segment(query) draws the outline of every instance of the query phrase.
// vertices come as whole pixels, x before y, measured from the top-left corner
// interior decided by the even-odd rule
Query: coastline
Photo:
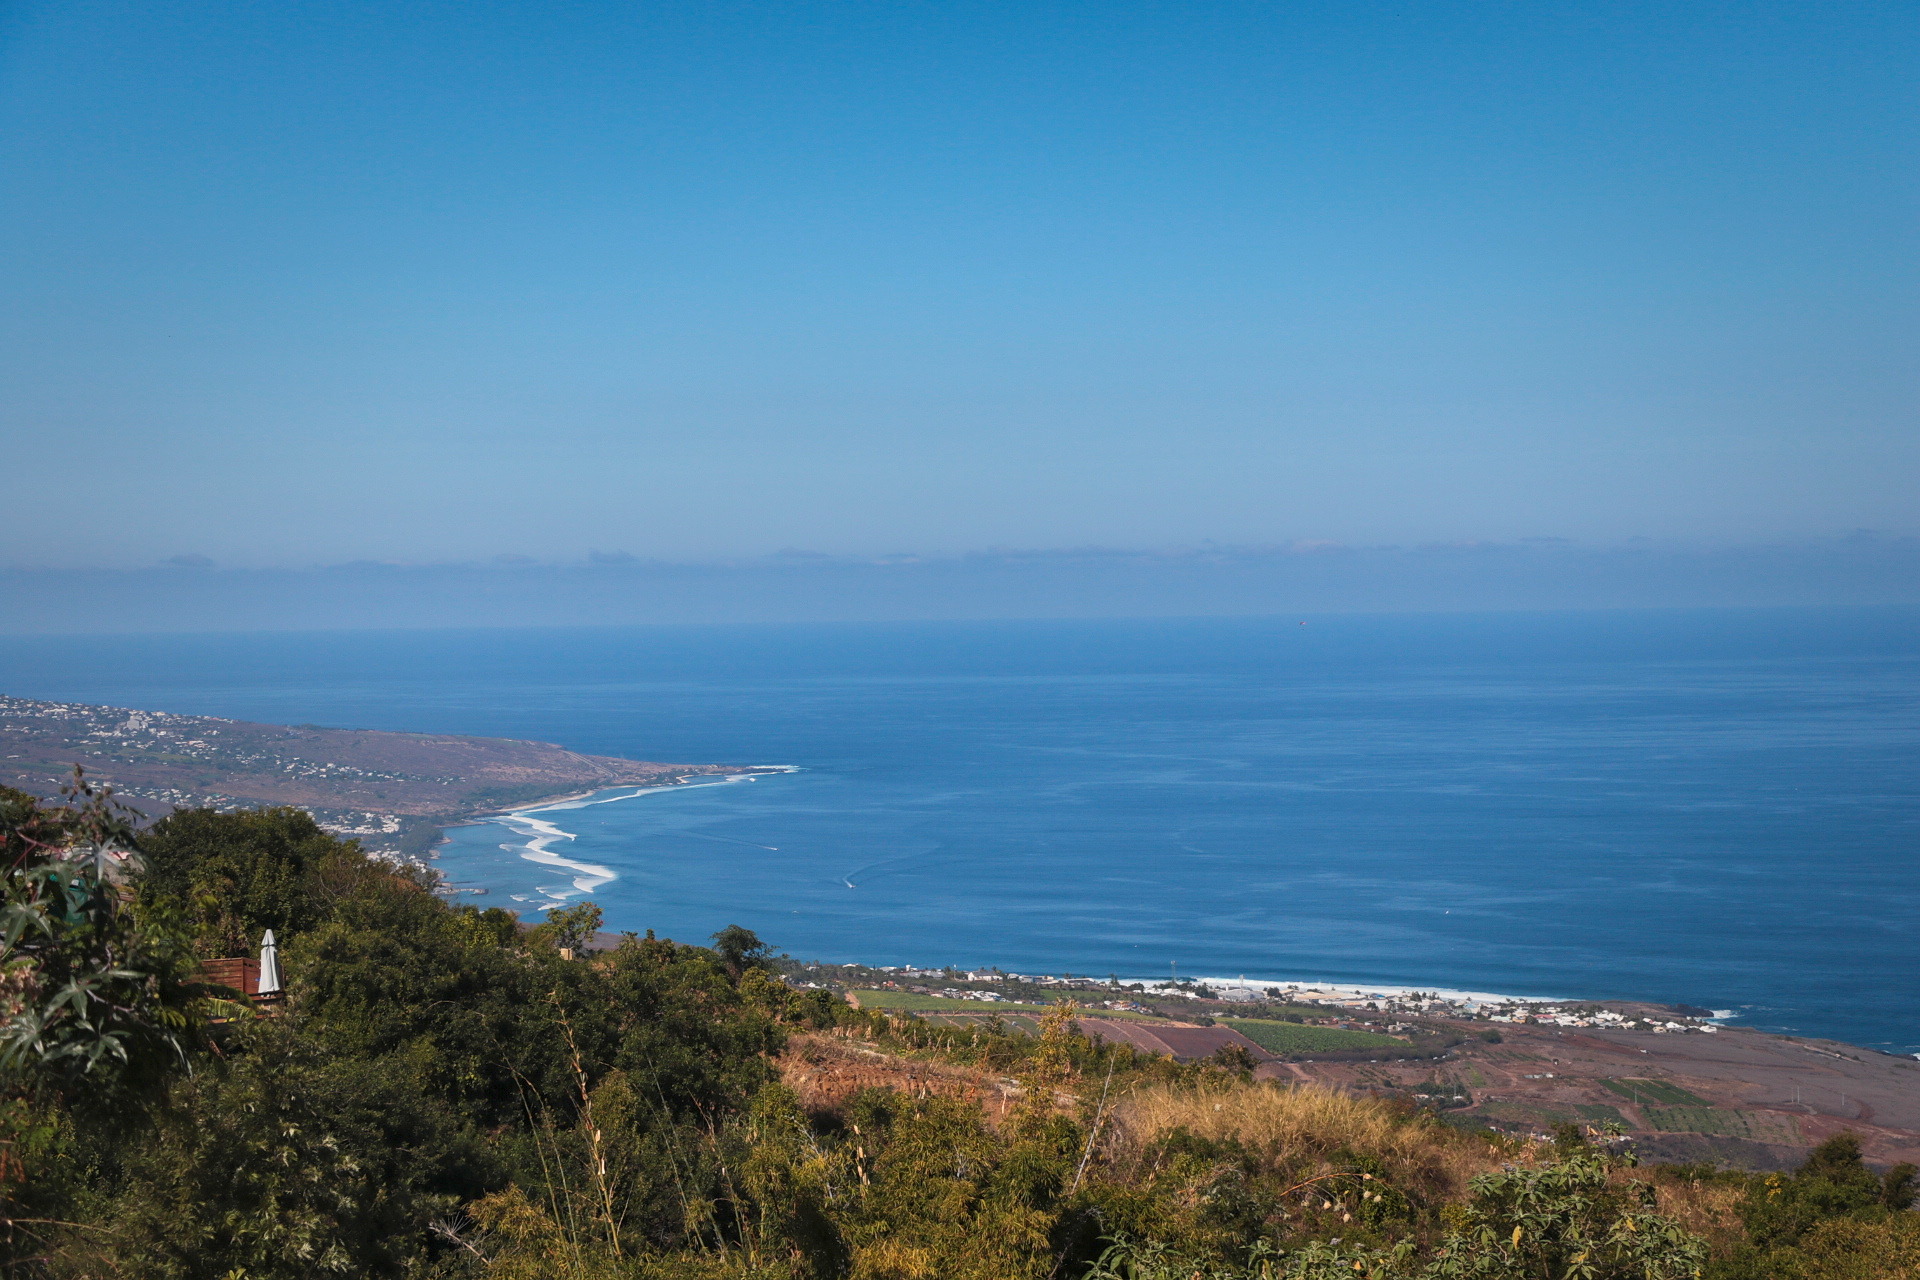
[[[1271,988],[1303,994],[1320,993],[1332,998],[1382,999],[1403,1000],[1416,994],[1423,994],[1440,1000],[1463,1005],[1560,1004],[1599,998],[1552,995],[1525,996],[1433,986],[1380,983],[1348,983],[1328,980],[1248,978],[1244,976],[1218,977],[1195,976],[1191,981],[1217,991],[1244,992],[1251,998]],[[1122,981],[1162,981],[1133,978]]]
[[[621,890],[605,888],[644,867],[660,870],[644,859],[631,869],[617,857],[595,861],[559,813],[693,787],[725,785],[804,771],[793,765],[739,765],[684,770],[652,782],[572,789],[510,806],[475,810],[448,827],[503,826],[508,832],[497,846],[467,836],[455,867],[473,877],[457,884],[447,877],[447,895],[470,902],[492,892],[492,902],[537,919],[547,911],[607,892],[602,899],[622,928],[656,924],[640,900],[621,905]],[[1841,1040],[1828,1033],[1768,1025],[1750,1003],[1733,1010],[1722,991],[1691,1004],[1671,997],[1634,994],[1647,986],[1561,982],[1519,995],[1493,975],[1494,982],[1456,987],[1441,978],[1426,982],[1404,969],[1389,982],[1315,973],[1288,964],[1277,976],[1221,975],[1217,971],[1180,975],[1182,983],[1196,983],[1238,999],[1258,999],[1269,987],[1307,999],[1364,1008],[1369,999],[1403,1001],[1417,994],[1441,1006],[1499,1011],[1498,1021],[1538,1015],[1550,1020],[1558,1015],[1552,1006],[1619,1004],[1661,1005],[1705,1032],[1741,1027],[1776,1035],[1834,1039],[1872,1053],[1912,1058],[1914,1049],[1898,1040],[1877,1044],[1865,1036]],[[1158,974],[1124,978],[1152,989],[1165,987],[1169,975]],[[749,920],[777,944],[784,942],[776,918],[772,927]],[[825,948],[850,958],[867,949],[852,938],[853,946]],[[1041,955],[1025,961],[1074,965],[1076,960]],[[441,857],[446,841],[433,853],[436,866],[449,867]],[[642,817],[636,821],[650,831],[656,820]],[[863,964],[876,970],[896,966]]]
[[[676,790],[753,781],[759,777],[801,772],[798,765],[755,765],[751,766],[719,766],[678,775],[665,782],[627,783],[558,795],[502,809],[482,810],[442,826],[440,838],[426,856],[432,862],[439,862],[440,850],[452,842],[445,832],[451,828],[496,825],[505,827],[526,840],[517,853],[521,859],[571,875],[571,890],[539,890],[545,900],[537,903],[527,896],[514,895],[515,899],[533,912],[549,911],[618,879],[620,873],[609,867],[566,857],[553,851],[552,846],[578,836],[537,815],[618,802]],[[489,889],[458,887],[442,874],[442,891],[449,896],[487,893]]]
[[[442,837],[428,856],[437,863],[440,849],[452,842],[443,832],[458,827],[502,825],[524,840],[517,855],[523,860],[573,876],[570,891],[544,893],[545,902],[535,903],[530,896],[514,895],[520,909],[540,912],[553,909],[621,878],[611,867],[566,857],[553,851],[552,845],[578,836],[537,815],[618,802],[681,789],[725,785],[804,771],[793,765],[716,766],[678,774],[665,781],[620,784],[566,792],[507,807],[482,809],[444,824]],[[1416,996],[1461,1010],[1592,1004],[1609,1001],[1641,1002],[1634,997],[1525,995],[1433,985],[1302,978],[1253,978],[1242,976],[1193,976],[1179,981],[1226,993],[1229,1000],[1258,1000],[1271,988],[1295,997],[1337,1004],[1370,1000],[1401,1001]],[[1139,983],[1151,990],[1173,990],[1177,985],[1162,977],[1137,976],[1120,979],[1123,984]],[[1719,1024],[1737,1015],[1735,1010],[1713,1010],[1701,1022]],[[446,883],[448,896],[488,893],[491,887],[463,888]],[[912,970],[912,966],[864,966],[880,972],[892,968]]]
[[[754,765],[750,766],[712,766],[708,771],[680,774],[664,782],[639,782],[604,785],[584,791],[569,792],[503,807],[492,807],[476,810],[467,815],[441,824],[447,828],[481,824],[508,815],[588,801],[606,791],[633,789],[633,795],[619,798],[630,798],[642,794],[679,788],[751,780],[759,775],[800,772],[800,766],[780,765]],[[715,779],[710,782],[694,781],[703,778]]]

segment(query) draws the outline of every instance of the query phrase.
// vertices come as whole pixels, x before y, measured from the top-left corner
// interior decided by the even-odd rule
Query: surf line
[[[529,837],[523,845],[503,845],[504,849],[518,852],[521,858],[538,864],[565,869],[574,873],[571,877],[572,889],[568,890],[539,886],[538,891],[556,905],[573,896],[589,893],[617,878],[617,873],[608,867],[564,857],[552,850],[551,846],[561,841],[576,839],[575,833],[565,831],[552,822],[531,816],[534,811],[514,811],[492,819],[523,837]]]
[[[518,851],[520,858],[539,864],[573,871],[571,891],[536,886],[536,891],[548,899],[547,906],[556,906],[571,897],[589,893],[620,877],[611,867],[565,858],[550,848],[562,840],[574,840],[578,836],[537,815],[694,788],[754,780],[755,774],[725,776],[710,782],[683,782],[675,785],[638,787],[620,794],[602,796],[595,794],[507,811],[489,819],[527,838],[525,845],[502,845],[503,850]],[[799,772],[795,766],[753,766],[765,772]]]
[[[503,849],[516,852],[526,861],[573,871],[571,890],[536,885],[536,891],[547,899],[546,907],[556,906],[571,897],[589,893],[618,878],[618,873],[609,867],[565,857],[553,851],[552,846],[563,840],[573,841],[578,835],[535,815],[610,803],[673,788],[663,787],[642,787],[620,794],[602,797],[593,795],[512,810],[490,819],[527,838],[525,845],[502,845]]]

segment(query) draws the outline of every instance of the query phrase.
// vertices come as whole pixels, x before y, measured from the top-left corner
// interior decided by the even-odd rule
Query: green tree
[[[72,1233],[67,1258],[86,1273],[151,1277],[155,1280],[303,1280],[322,1275],[398,1276],[425,1255],[430,1221],[488,1189],[489,1160],[473,1127],[419,1089],[404,1060],[337,1059],[290,1027],[265,1025],[255,1028],[226,1062],[212,1064],[175,1084],[149,1135],[128,1159],[120,1191],[100,1206],[112,1234]]]
[[[590,901],[583,901],[570,907],[556,908],[548,913],[544,923],[532,931],[534,937],[555,947],[579,953],[586,950],[600,928],[603,918],[602,908]]]
[[[1591,1147],[1565,1151],[1561,1159],[1542,1166],[1509,1168],[1472,1179],[1468,1204],[1456,1215],[1455,1228],[1443,1241],[1427,1274],[1438,1280],[1694,1280],[1706,1257],[1706,1244],[1654,1210],[1658,1197],[1653,1187],[1640,1181],[1616,1182],[1609,1177],[1614,1162]]]
[[[133,1068],[146,1074],[182,1059],[197,1040],[206,1009],[206,989],[193,982],[189,940],[162,912],[134,912],[115,878],[138,871],[139,859],[129,814],[107,791],[96,791],[76,772],[69,806],[49,806],[17,791],[0,791],[0,847],[7,859],[0,895],[0,1075],[12,1089],[46,1086]]]
[[[90,1139],[99,1132],[138,1132],[143,1105],[203,1043],[209,1015],[230,1010],[193,980],[190,937],[159,913],[135,911],[118,881],[139,869],[130,814],[76,771],[66,805],[49,805],[20,792],[0,788],[0,856],[5,858],[4,884],[0,886],[0,1265],[41,1257],[73,1214],[74,1196],[86,1187],[91,1170],[112,1161],[113,1152]]]
[[[252,954],[266,929],[273,929],[281,939],[314,928],[334,904],[350,895],[369,868],[357,845],[330,835],[302,810],[284,806],[229,814],[206,809],[178,811],[154,824],[141,838],[147,866],[139,881],[142,904],[174,912],[193,924],[203,956],[238,956]]]
[[[736,981],[751,969],[771,969],[772,950],[750,929],[731,924],[712,935],[715,951],[729,975]]]
[[[1878,1176],[1865,1166],[1858,1136],[1845,1131],[1822,1142],[1792,1175],[1776,1174],[1752,1178],[1740,1213],[1748,1239],[1726,1259],[1717,1260],[1710,1274],[1717,1280],[1762,1280],[1797,1275],[1810,1264],[1802,1246],[1809,1236],[1832,1223],[1879,1224],[1904,1215],[1915,1201],[1915,1166],[1903,1163]],[[1876,1233],[1841,1227],[1824,1231],[1820,1248],[1832,1268],[1849,1238],[1871,1239]]]

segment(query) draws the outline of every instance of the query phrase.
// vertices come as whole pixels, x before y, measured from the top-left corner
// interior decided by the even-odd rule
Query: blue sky
[[[1034,548],[1647,539],[1719,545],[1920,532],[1915,404],[1915,95],[1920,9],[1908,4],[496,4],[23,3],[0,17],[0,425],[12,490],[56,501],[6,504],[0,563],[132,567],[187,555],[235,566],[582,557],[592,549],[665,559]]]

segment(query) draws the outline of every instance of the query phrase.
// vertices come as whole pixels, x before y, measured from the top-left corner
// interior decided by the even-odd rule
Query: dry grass
[[[1214,1141],[1235,1140],[1277,1162],[1300,1167],[1333,1166],[1342,1151],[1378,1158],[1400,1185],[1440,1196],[1459,1196],[1469,1178],[1516,1156],[1420,1117],[1411,1117],[1387,1103],[1313,1086],[1285,1088],[1263,1082],[1226,1088],[1199,1089],[1162,1086],[1142,1088],[1119,1101],[1114,1121],[1120,1144],[1138,1149],[1177,1128]]]
[[[958,1099],[979,1107],[990,1123],[1005,1119],[1014,1092],[995,1075],[967,1067],[888,1054],[863,1041],[842,1035],[803,1033],[792,1037],[785,1052],[776,1060],[783,1081],[798,1094],[804,1107],[814,1112],[839,1112],[856,1092],[866,1088],[887,1089],[913,1097],[939,1096]]]
[[[1646,1169],[1622,1171],[1618,1176],[1621,1180],[1630,1179],[1652,1182],[1656,1188],[1660,1212],[1676,1221],[1687,1230],[1708,1240],[1717,1246],[1727,1245],[1745,1236],[1739,1218],[1739,1209],[1745,1193],[1742,1188],[1718,1182],[1677,1182],[1660,1180],[1649,1175]]]

